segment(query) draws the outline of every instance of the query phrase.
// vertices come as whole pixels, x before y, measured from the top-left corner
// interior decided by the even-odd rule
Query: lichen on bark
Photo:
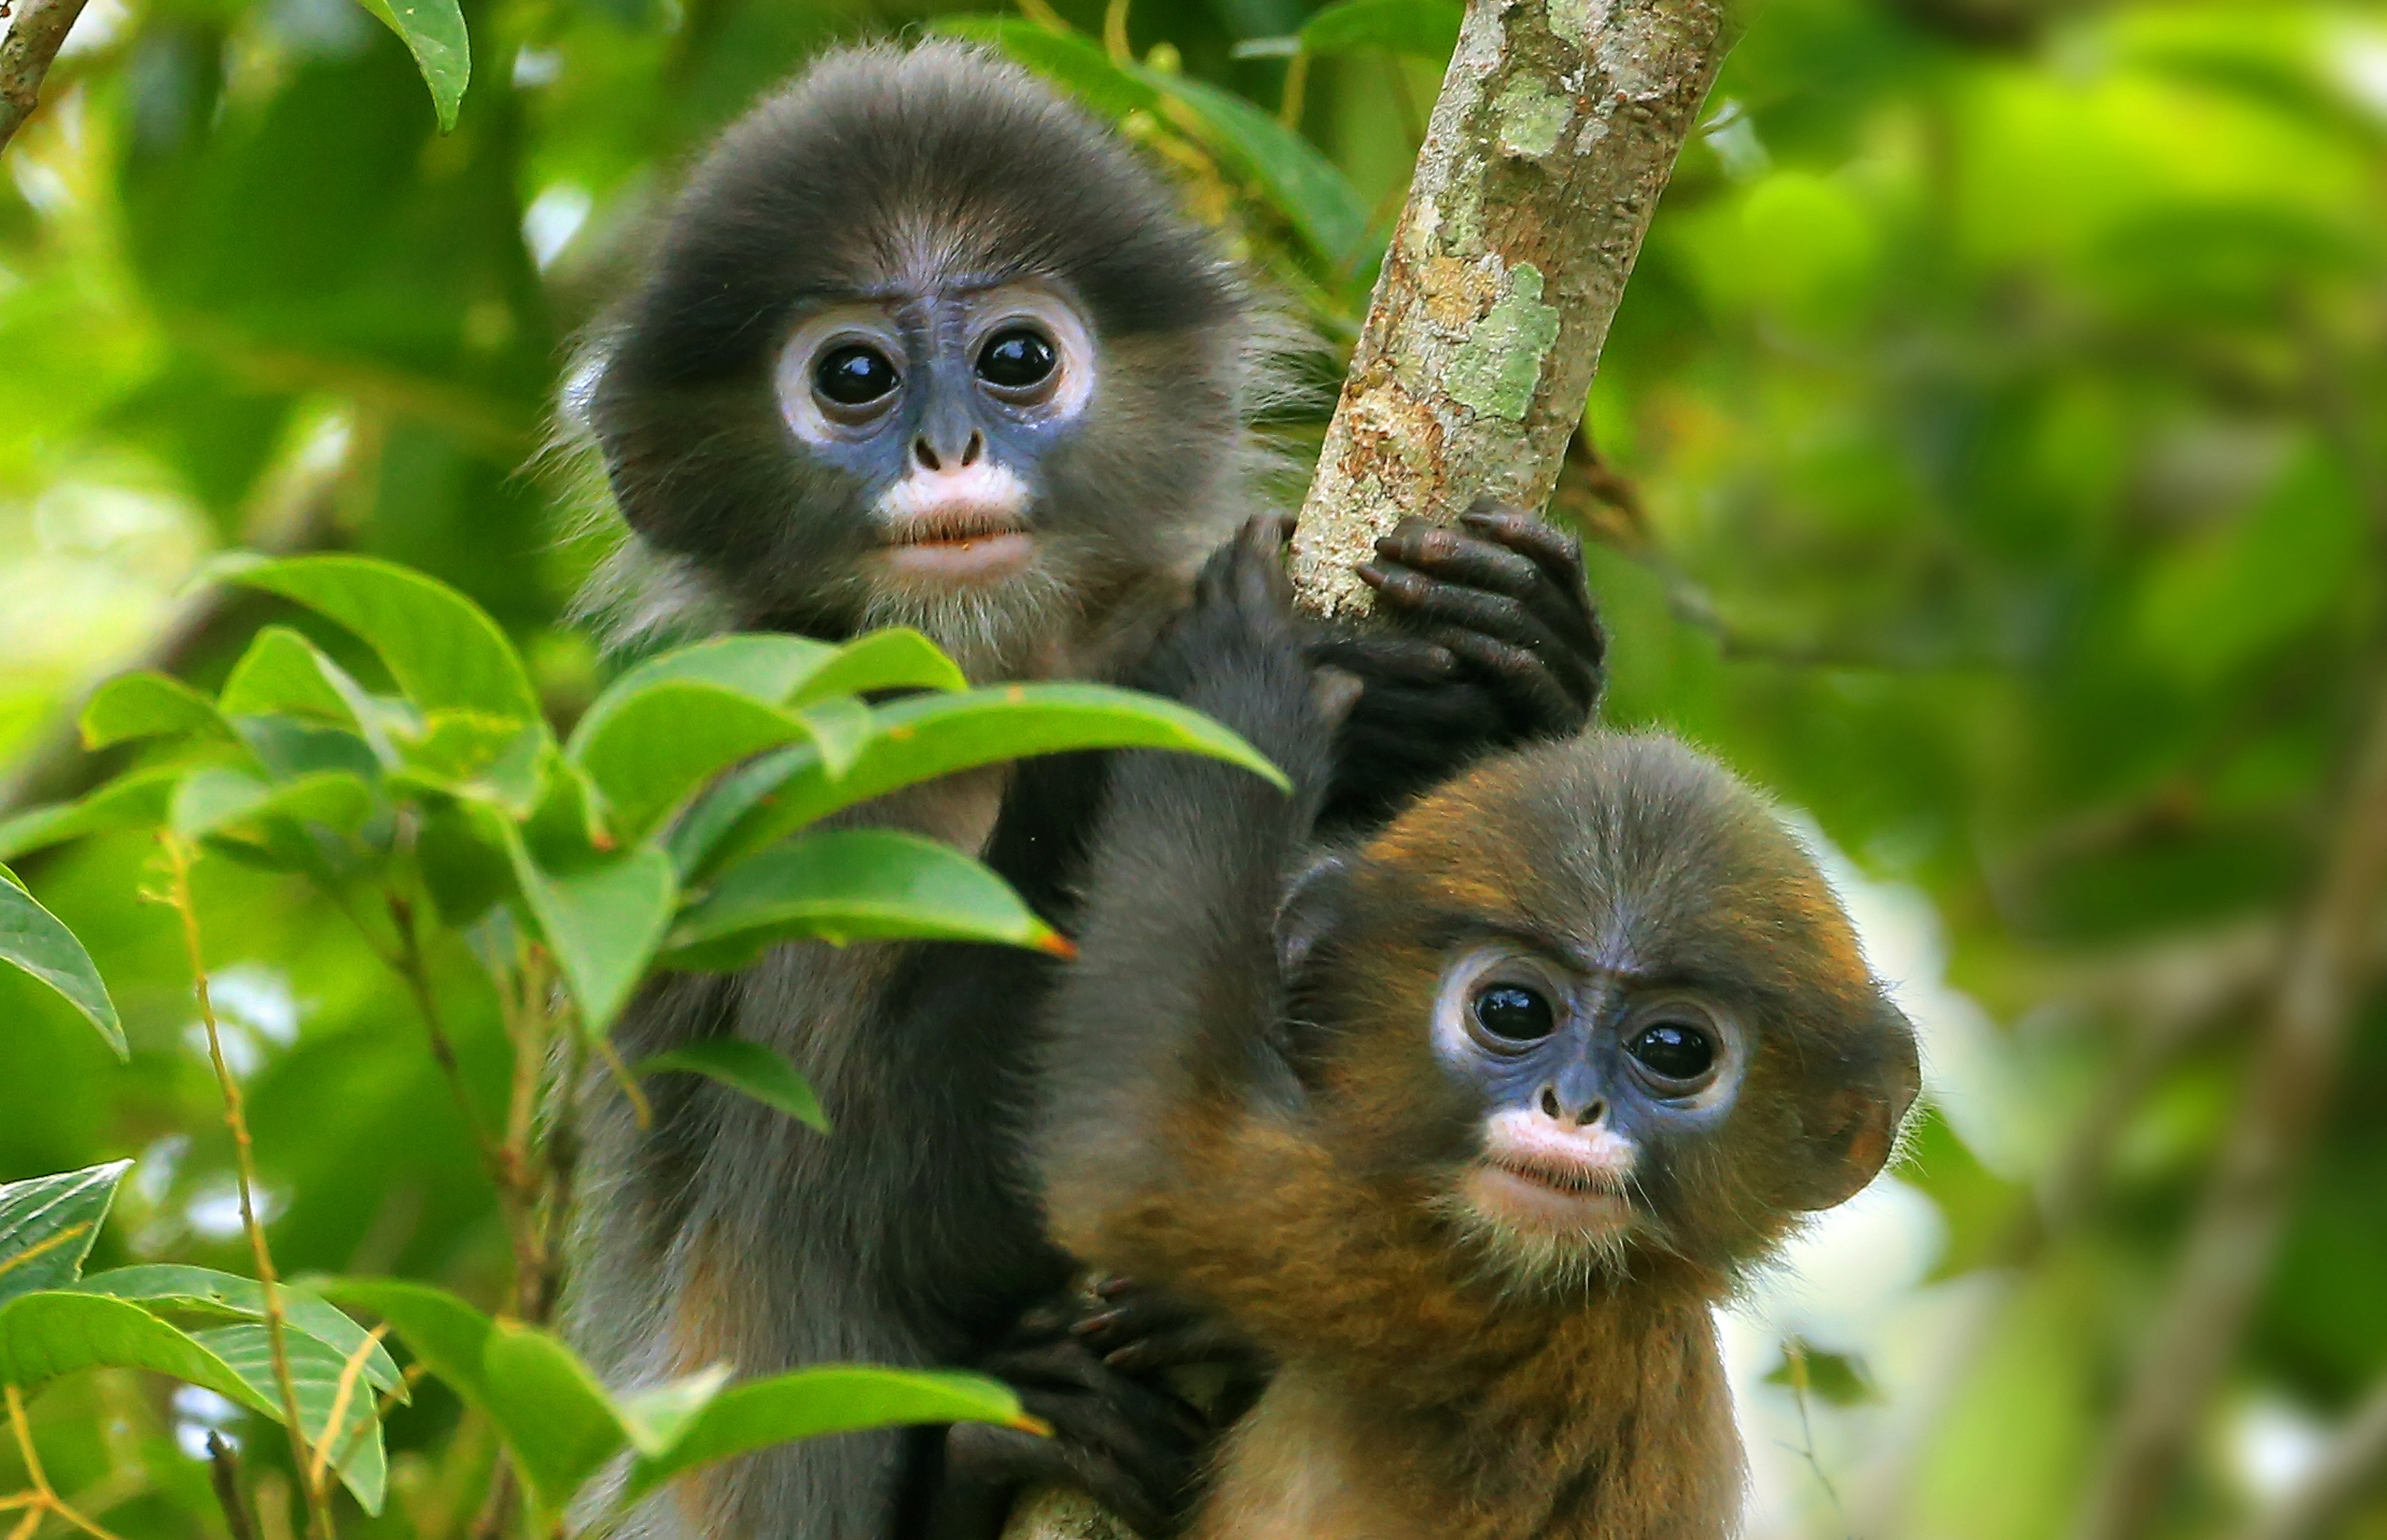
[[[1364,612],[1370,594],[1352,573],[1378,537],[1408,513],[1447,520],[1482,496],[1536,510],[1547,501],[1648,223],[1736,30],[1728,0],[1471,0],[1294,540],[1294,580],[1306,604],[1326,613]]]

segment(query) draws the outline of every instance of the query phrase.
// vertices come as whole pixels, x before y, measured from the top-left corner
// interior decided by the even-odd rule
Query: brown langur
[[[1254,505],[1249,417],[1263,397],[1266,312],[1161,181],[1107,132],[1019,70],[958,44],[834,52],[734,125],[691,174],[638,286],[596,331],[566,410],[587,429],[631,536],[630,627],[675,614],[835,639],[883,623],[919,625],[979,678],[1125,678],[1187,592],[1194,570]],[[937,1495],[965,1485],[992,1524],[1005,1489],[1028,1478],[1068,1478],[1155,1531],[1185,1498],[1199,1427],[1180,1405],[1027,1312],[1064,1291],[1071,1264],[1042,1232],[1025,1152],[1029,1050],[1055,962],[1026,951],[957,945],[791,946],[737,976],[669,979],[645,992],[617,1031],[632,1061],[690,1040],[736,1035],[785,1053],[815,1083],[836,1129],[827,1138],[694,1076],[658,1081],[649,1130],[596,1079],[568,1319],[575,1341],[615,1385],[644,1384],[723,1360],[751,1376],[828,1359],[974,1368],[1005,1378],[1057,1436],[964,1464],[947,1460],[943,1430],[851,1436],[780,1447],[679,1483],[628,1521],[632,1535],[729,1534],[743,1540],[873,1540],[918,1529]],[[1573,544],[1526,517],[1484,512],[1457,530],[1396,530],[1370,571],[1396,625],[1367,635],[1310,635],[1307,649],[1366,681],[1332,754],[1336,816],[1360,824],[1492,746],[1579,728],[1598,692],[1602,645]],[[859,809],[853,820],[917,829],[981,854],[1055,925],[1072,926],[1074,882],[1107,767],[1087,754],[955,777]]]
[[[1092,848],[1079,959],[1055,994],[1040,1159],[1055,1237],[1087,1260],[1212,1307],[1275,1358],[1275,1377],[1219,1448],[1216,1475],[1191,1530],[1201,1540],[1718,1540],[1735,1528],[1743,1469],[1711,1310],[1800,1219],[1852,1196],[1884,1166],[1919,1081],[1913,1032],[1868,972],[1850,924],[1810,857],[1756,795],[1714,764],[1664,735],[1597,733],[1493,758],[1408,806],[1385,829],[1341,850],[1311,842],[1311,817],[1330,781],[1329,725],[1284,606],[1273,524],[1258,523],[1206,569],[1192,610],[1153,656],[1149,679],[1244,733],[1296,779],[1295,799],[1221,765],[1139,755],[1119,764]],[[1095,1345],[1135,1337],[1136,1321],[1095,1317]]]

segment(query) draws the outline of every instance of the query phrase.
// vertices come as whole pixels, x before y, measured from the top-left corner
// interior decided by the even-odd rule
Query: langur
[[[725,624],[840,639],[878,625],[918,625],[979,679],[1129,679],[1205,558],[1253,509],[1261,455],[1245,423],[1268,400],[1269,312],[1161,181],[1107,131],[1018,69],[951,43],[837,51],[734,124],[692,173],[638,286],[594,332],[566,413],[584,425],[632,537],[613,589],[615,630]],[[646,1130],[599,1078],[587,1087],[589,1145],[568,1318],[575,1341],[617,1387],[650,1383],[723,1361],[751,1376],[827,1360],[974,1368],[1009,1381],[1057,1436],[967,1467],[972,1493],[1061,1476],[1156,1532],[1185,1500],[1199,1424],[1181,1405],[1029,1314],[1066,1291],[1070,1261],[1042,1234],[1025,1153],[1030,1047],[1054,960],[991,946],[797,944],[737,976],[671,978],[647,991],[617,1030],[632,1061],[693,1040],[735,1035],[784,1053],[816,1086],[836,1130],[826,1138],[696,1076],[659,1082]],[[1573,543],[1529,517],[1486,509],[1453,529],[1396,529],[1368,569],[1391,625],[1370,633],[1310,632],[1303,645],[1365,683],[1333,753],[1335,817],[1358,827],[1490,747],[1578,729],[1598,694],[1603,646]],[[934,1429],[793,1444],[688,1480],[638,1510],[633,1535],[730,1534],[744,1540],[869,1540],[915,1530],[955,1471]],[[951,778],[857,809],[849,820],[922,832],[979,854],[1066,932],[1083,845],[1108,774],[1104,755],[1075,755]]]
[[[1491,757],[1418,801],[1371,837],[1320,845],[1310,826],[1331,781],[1331,714],[1349,682],[1314,675],[1284,608],[1278,526],[1258,521],[1207,567],[1193,606],[1150,659],[1146,681],[1237,728],[1295,779],[1295,797],[1220,764],[1141,754],[1121,761],[1092,842],[1079,959],[1054,993],[1038,1155],[1055,1238],[1090,1263],[1214,1310],[1276,1365],[1254,1408],[1226,1434],[1191,1533],[1200,1540],[1720,1539],[1735,1527],[1743,1470],[1711,1310],[1801,1218],[1850,1198],[1883,1168],[1919,1084],[1914,1034],[1867,969],[1850,924],[1811,858],[1754,792],[1670,737],[1598,732]],[[1094,1318],[1092,1346],[1132,1345],[1142,1328],[1127,1307]],[[988,1427],[966,1436],[990,1445],[1020,1436]]]

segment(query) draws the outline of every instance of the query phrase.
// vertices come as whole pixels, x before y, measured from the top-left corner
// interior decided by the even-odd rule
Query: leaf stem
[[[14,1383],[3,1387],[11,1427],[32,1488],[0,1503],[0,1509],[20,1507],[27,1511],[11,1532],[8,1540],[31,1540],[44,1514],[52,1514],[99,1540],[118,1540],[117,1536],[65,1502],[50,1484],[33,1442],[20,1391]]]
[[[164,900],[178,915],[211,1062],[225,1105],[225,1120],[234,1139],[241,1215],[263,1295],[263,1311],[272,1370],[297,1471],[309,1509],[311,1532],[321,1540],[332,1540],[335,1531],[323,1483],[309,1477],[313,1467],[289,1359],[277,1274],[256,1205],[257,1173],[243,1094],[223,1056],[220,1024],[211,1004],[199,924],[188,879],[196,849],[181,836],[167,830],[160,837],[170,883]]]

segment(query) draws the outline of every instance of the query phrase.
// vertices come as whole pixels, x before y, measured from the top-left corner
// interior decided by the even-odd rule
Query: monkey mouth
[[[1034,539],[1021,513],[1014,508],[954,501],[934,505],[905,516],[887,528],[882,541],[889,565],[897,573],[939,579],[978,579],[1005,575],[1025,566],[1034,554]]]
[[[1466,1197],[1479,1211],[1502,1223],[1531,1231],[1596,1236],[1613,1234],[1630,1227],[1634,1213],[1617,1174],[1610,1170],[1509,1156],[1484,1160],[1471,1172],[1466,1181]]]

